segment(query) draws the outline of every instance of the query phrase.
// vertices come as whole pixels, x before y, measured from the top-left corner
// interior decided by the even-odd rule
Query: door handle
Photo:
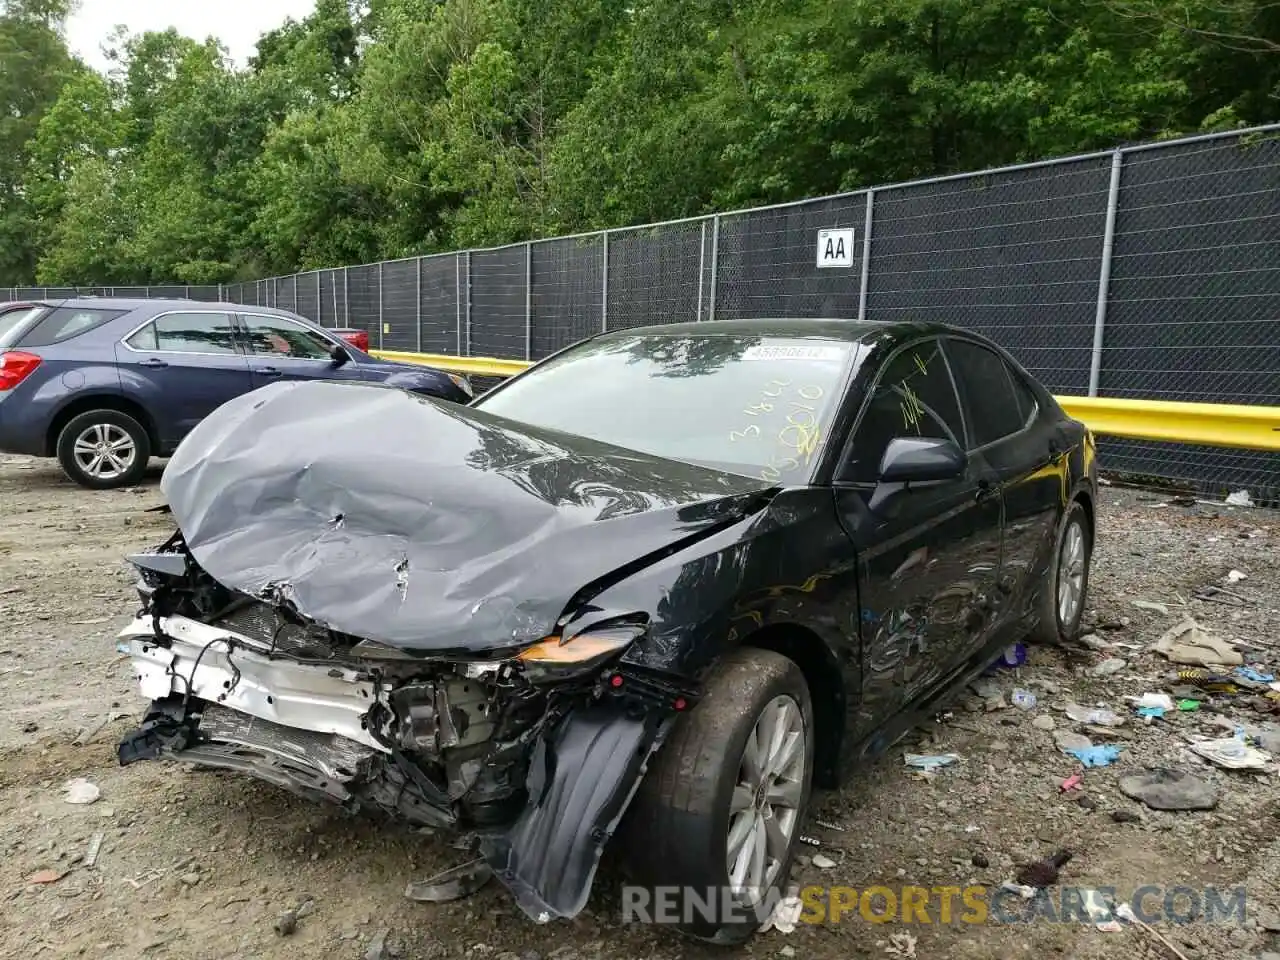
[[[282,371],[276,367],[268,366],[257,368],[257,372],[262,375],[270,377],[277,377],[282,375]]]
[[[148,358],[140,361],[140,365],[151,368],[163,368],[168,366],[167,362],[158,358]]]

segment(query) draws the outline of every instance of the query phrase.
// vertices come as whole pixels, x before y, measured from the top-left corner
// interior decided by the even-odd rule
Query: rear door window
[[[969,450],[991,444],[1021,430],[1027,422],[1031,411],[1024,411],[1005,362],[996,352],[971,341],[949,338],[946,347],[965,407],[969,429]]]
[[[58,307],[51,310],[23,335],[17,346],[30,348],[48,346],[66,341],[124,315],[128,310],[113,310],[97,308]]]
[[[335,345],[324,337],[302,325],[284,318],[247,315],[243,317],[246,327],[250,348],[253,354],[284,358],[319,360],[329,361]]]
[[[206,354],[239,354],[232,318],[229,314],[209,312],[167,314],[158,318],[137,331],[125,342],[134,350]]]

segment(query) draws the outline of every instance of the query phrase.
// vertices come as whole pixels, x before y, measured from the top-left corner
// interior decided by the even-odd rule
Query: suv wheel
[[[796,663],[773,651],[740,648],[726,655],[707,680],[704,698],[679,724],[640,787],[624,833],[625,858],[637,877],[656,894],[649,901],[651,909],[677,907],[676,919],[683,932],[713,943],[730,944],[745,942],[765,919],[785,888],[809,800],[814,748],[812,707],[807,682]]]
[[[146,431],[136,419],[120,411],[105,409],[78,414],[67,423],[59,434],[56,450],[59,462],[67,476],[81,486],[93,489],[105,489],[133,485],[141,480],[150,459],[151,445]]]

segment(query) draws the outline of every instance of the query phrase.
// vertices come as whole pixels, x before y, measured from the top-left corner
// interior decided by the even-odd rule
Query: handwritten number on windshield
[[[817,401],[823,397],[823,388],[812,384],[801,385],[793,391],[800,399],[783,399],[791,382],[772,379],[761,392],[763,399],[744,408],[743,413],[758,420],[747,424],[743,429],[730,431],[730,440],[735,442],[764,436],[760,423],[771,420],[780,413],[784,414],[786,421],[778,426],[774,439],[780,449],[772,455],[761,471],[760,477],[768,482],[775,482],[788,473],[798,470],[810,461],[818,446],[819,438]]]

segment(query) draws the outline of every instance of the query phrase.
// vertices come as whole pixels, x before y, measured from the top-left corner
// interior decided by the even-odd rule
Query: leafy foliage
[[[69,0],[0,0],[0,283],[207,283],[674,217],[1099,148],[1140,139],[1267,122],[1280,102],[1280,4],[1268,0],[671,0],[318,0],[313,14],[264,34],[247,66],[235,67],[220,47],[167,32],[105,37],[113,66],[101,76],[70,55],[61,31]]]

